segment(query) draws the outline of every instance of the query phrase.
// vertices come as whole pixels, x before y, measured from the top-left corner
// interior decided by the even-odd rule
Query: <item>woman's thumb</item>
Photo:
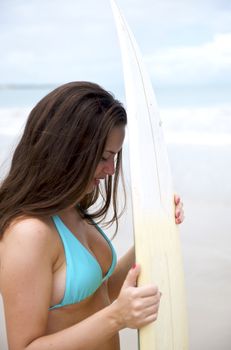
[[[137,279],[139,275],[140,271],[140,266],[136,264],[129,270],[129,271],[125,280],[122,288],[133,287],[135,287],[137,284]]]

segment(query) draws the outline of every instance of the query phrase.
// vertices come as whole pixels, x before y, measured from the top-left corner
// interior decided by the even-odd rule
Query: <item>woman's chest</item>
[[[58,243],[59,251],[57,262],[54,268],[53,279],[53,285],[51,305],[66,305],[79,302],[87,298],[95,292],[101,285],[104,277],[112,265],[113,253],[107,240],[91,225],[83,225],[78,231],[72,228],[72,229],[67,236],[63,236],[59,235],[59,239]]]

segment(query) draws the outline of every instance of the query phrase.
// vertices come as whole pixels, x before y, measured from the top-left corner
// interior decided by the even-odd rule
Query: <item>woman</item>
[[[112,223],[117,223],[118,217],[116,201],[118,180],[121,170],[122,148],[127,120],[125,111],[121,104],[109,93],[96,84],[85,82],[73,82],[59,87],[42,99],[31,112],[22,137],[15,151],[10,171],[0,188],[0,255],[1,259],[0,282],[0,289],[4,302],[8,339],[10,350],[78,350],[82,349],[119,350],[118,331],[126,327],[139,328],[156,320],[160,301],[161,294],[156,286],[135,287],[140,267],[134,264],[134,252],[133,248],[116,263],[116,255],[111,243],[94,220],[104,219],[111,205],[113,209]],[[183,219],[182,205],[179,198],[175,196],[176,210],[176,222],[180,223]],[[101,196],[101,206],[90,214],[89,209]]]

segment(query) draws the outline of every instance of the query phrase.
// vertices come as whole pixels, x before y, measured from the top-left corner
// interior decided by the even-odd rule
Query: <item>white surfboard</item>
[[[5,319],[4,312],[4,308],[1,293],[0,295],[0,349],[3,350],[8,350],[7,339],[6,330]]]
[[[134,38],[114,0],[110,0],[112,7],[118,32],[123,63],[128,118],[130,166],[134,232],[136,253],[136,260],[141,266],[141,273],[138,284],[141,285],[153,283],[158,285],[162,295],[158,318],[156,322],[142,328],[139,332],[139,350],[188,350],[188,342],[186,304],[181,252],[178,229],[175,224],[174,211],[174,198],[171,173],[163,133],[162,126],[152,85],[142,62],[142,58]]]

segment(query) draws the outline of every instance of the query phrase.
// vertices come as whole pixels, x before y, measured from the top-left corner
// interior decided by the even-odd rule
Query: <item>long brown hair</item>
[[[63,85],[48,94],[34,107],[30,114],[20,141],[14,153],[9,173],[1,185],[0,190],[0,238],[12,220],[20,216],[32,216],[36,217],[51,216],[59,211],[75,204],[81,215],[88,217],[88,210],[97,200],[101,193],[102,198],[101,207],[91,214],[91,217],[104,219],[112,201],[113,213],[109,223],[116,222],[116,229],[118,225],[117,200],[117,191],[119,175],[122,170],[122,149],[118,154],[115,167],[115,175],[106,177],[104,192],[97,188],[89,194],[83,195],[93,178],[96,167],[101,159],[108,135],[113,128],[127,123],[126,112],[122,105],[113,95],[96,84],[88,82],[72,82]]]

